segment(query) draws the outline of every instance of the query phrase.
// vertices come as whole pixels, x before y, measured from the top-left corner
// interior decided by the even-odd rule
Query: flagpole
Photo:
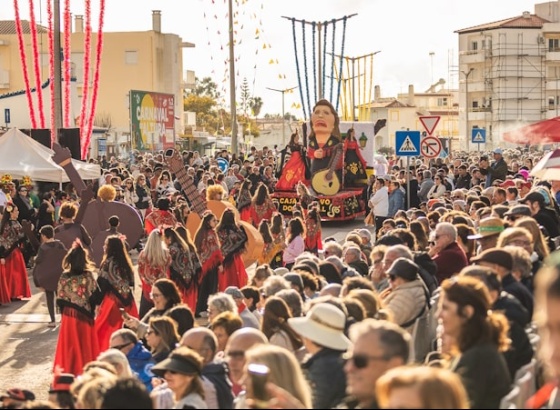
[[[63,122],[62,99],[62,88],[61,81],[62,83],[61,65],[61,44],[60,21],[60,0],[54,0],[53,5],[53,50],[54,78],[52,79],[54,87],[54,118],[55,122],[54,127],[54,131],[55,135],[50,137],[56,142],[59,142],[59,131],[62,127]],[[70,33],[65,33],[65,35],[70,35]]]

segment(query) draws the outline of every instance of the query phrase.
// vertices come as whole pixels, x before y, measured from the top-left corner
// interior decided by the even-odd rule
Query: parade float
[[[295,204],[301,203],[302,195],[309,194],[319,205],[321,220],[326,221],[341,221],[354,219],[365,214],[366,204],[365,192],[368,178],[373,172],[376,134],[386,124],[383,118],[372,123],[369,103],[372,99],[373,69],[373,57],[377,52],[354,58],[344,55],[347,20],[355,15],[320,22],[313,22],[285,17],[291,22],[301,107],[306,121],[303,125],[300,138],[299,130],[293,133],[289,143],[282,150],[277,167],[278,182],[272,197],[278,201],[280,213],[291,217]],[[316,118],[316,107],[330,106],[335,122],[322,139],[317,136],[316,129],[325,127],[322,118]],[[299,181],[308,188],[306,193],[296,189]],[[356,62],[359,69],[356,74]],[[310,27],[311,35],[307,34]]]

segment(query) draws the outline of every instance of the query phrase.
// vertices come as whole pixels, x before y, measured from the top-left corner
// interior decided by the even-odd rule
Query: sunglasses
[[[243,359],[245,356],[245,352],[243,351],[229,351],[227,354],[227,356],[232,358],[235,359]]]
[[[385,356],[375,356],[363,354],[354,354],[352,355],[347,353],[343,355],[343,359],[352,363],[355,368],[360,369],[366,368],[369,364],[370,361],[386,361],[390,359],[389,357]]]
[[[127,343],[121,344],[119,345],[109,347],[113,349],[121,350],[131,344],[133,343],[131,342],[129,342]]]

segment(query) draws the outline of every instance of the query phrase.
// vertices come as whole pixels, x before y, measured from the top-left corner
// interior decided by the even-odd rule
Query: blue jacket
[[[155,363],[150,352],[146,349],[141,341],[138,341],[132,350],[126,355],[131,368],[138,378],[146,387],[150,392],[152,389],[151,381],[154,375],[151,370]]]
[[[392,218],[398,210],[405,210],[405,194],[402,188],[398,188],[393,191],[389,194],[389,202],[388,217]]]

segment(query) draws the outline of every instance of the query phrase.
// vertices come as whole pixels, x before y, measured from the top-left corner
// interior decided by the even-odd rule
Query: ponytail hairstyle
[[[449,301],[457,304],[457,314],[466,319],[461,328],[457,343],[460,352],[462,353],[479,343],[492,343],[502,352],[507,351],[511,343],[507,335],[509,330],[509,324],[505,316],[501,313],[491,311],[491,299],[489,291],[483,282],[477,278],[464,276],[457,276],[443,281],[442,288],[445,298]]]

